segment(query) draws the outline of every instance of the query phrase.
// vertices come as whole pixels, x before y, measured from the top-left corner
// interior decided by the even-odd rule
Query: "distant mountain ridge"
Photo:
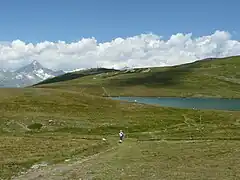
[[[64,74],[65,72],[61,70],[59,71],[54,71],[50,69],[43,67],[38,61],[34,60],[33,62],[29,64],[23,67],[22,67],[15,71],[1,70],[0,71],[0,87],[23,87],[35,84],[44,80],[58,76]]]

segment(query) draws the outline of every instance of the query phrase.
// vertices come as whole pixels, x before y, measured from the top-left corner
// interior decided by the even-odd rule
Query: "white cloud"
[[[184,34],[180,33],[173,35],[167,40],[162,40],[162,37],[154,34],[143,34],[136,36],[125,38],[116,38],[110,42],[100,43],[99,44],[95,38],[89,38],[83,39],[77,42],[67,43],[63,41],[53,42],[49,42],[47,41],[36,44],[29,43],[27,44],[19,39],[12,42],[0,42],[0,66],[13,69],[25,65],[33,60],[37,60],[46,67],[54,69],[72,70],[73,69],[81,68],[98,67],[96,66],[121,68],[127,66],[131,67],[162,66],[182,64],[194,61],[198,59],[202,59],[210,57],[220,57],[236,55],[240,55],[240,42],[236,40],[232,40],[230,33],[223,31],[217,31],[211,35],[199,37],[193,37],[192,34]]]

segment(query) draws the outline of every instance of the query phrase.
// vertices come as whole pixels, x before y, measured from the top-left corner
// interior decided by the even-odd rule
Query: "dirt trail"
[[[112,147],[112,148],[106,150],[88,157],[78,161],[66,163],[58,164],[45,167],[38,169],[31,169],[27,172],[24,174],[17,177],[12,178],[12,180],[63,180],[68,179],[65,175],[69,172],[79,168],[80,165],[88,161],[93,160],[99,156],[103,154],[107,153],[116,149],[116,147]],[[79,178],[82,180],[84,179]]]

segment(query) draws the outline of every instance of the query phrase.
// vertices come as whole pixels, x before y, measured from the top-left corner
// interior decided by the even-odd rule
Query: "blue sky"
[[[94,37],[101,42],[109,41],[118,37],[127,37],[150,32],[169,38],[168,37],[179,32],[186,33],[192,32],[194,36],[199,36],[211,34],[216,30],[222,30],[230,32],[235,39],[240,39],[238,33],[240,29],[237,14],[239,10],[240,1],[234,0],[223,1],[211,0],[203,0],[199,1],[187,0],[125,0],[118,1],[110,0],[71,0],[67,1],[63,0],[43,0],[39,1],[27,0],[4,0],[0,2],[0,41],[11,41],[17,39],[34,43],[46,40],[51,41],[63,40],[68,42],[78,40],[84,37]]]
[[[34,60],[36,60],[46,67],[53,69],[59,69],[70,70],[74,69],[95,67],[100,66],[109,68],[136,67],[163,66],[182,64],[210,57],[223,57],[236,55],[240,55],[240,37],[239,33],[240,29],[238,15],[240,4],[239,0],[218,1],[214,0],[201,0],[199,1],[187,0],[87,0],[3,0],[0,3],[0,69],[15,69],[27,64]],[[159,40],[160,36],[164,38]]]

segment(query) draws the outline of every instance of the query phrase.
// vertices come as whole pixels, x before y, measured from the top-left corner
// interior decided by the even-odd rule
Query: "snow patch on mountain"
[[[79,69],[75,69],[70,71],[65,71],[65,73],[70,73],[80,71],[85,69],[87,68],[77,68]]]
[[[42,79],[46,79],[54,77],[54,75],[49,74],[45,73],[43,69],[38,69],[40,70],[36,70],[35,69],[34,74],[37,74],[35,75]]]

